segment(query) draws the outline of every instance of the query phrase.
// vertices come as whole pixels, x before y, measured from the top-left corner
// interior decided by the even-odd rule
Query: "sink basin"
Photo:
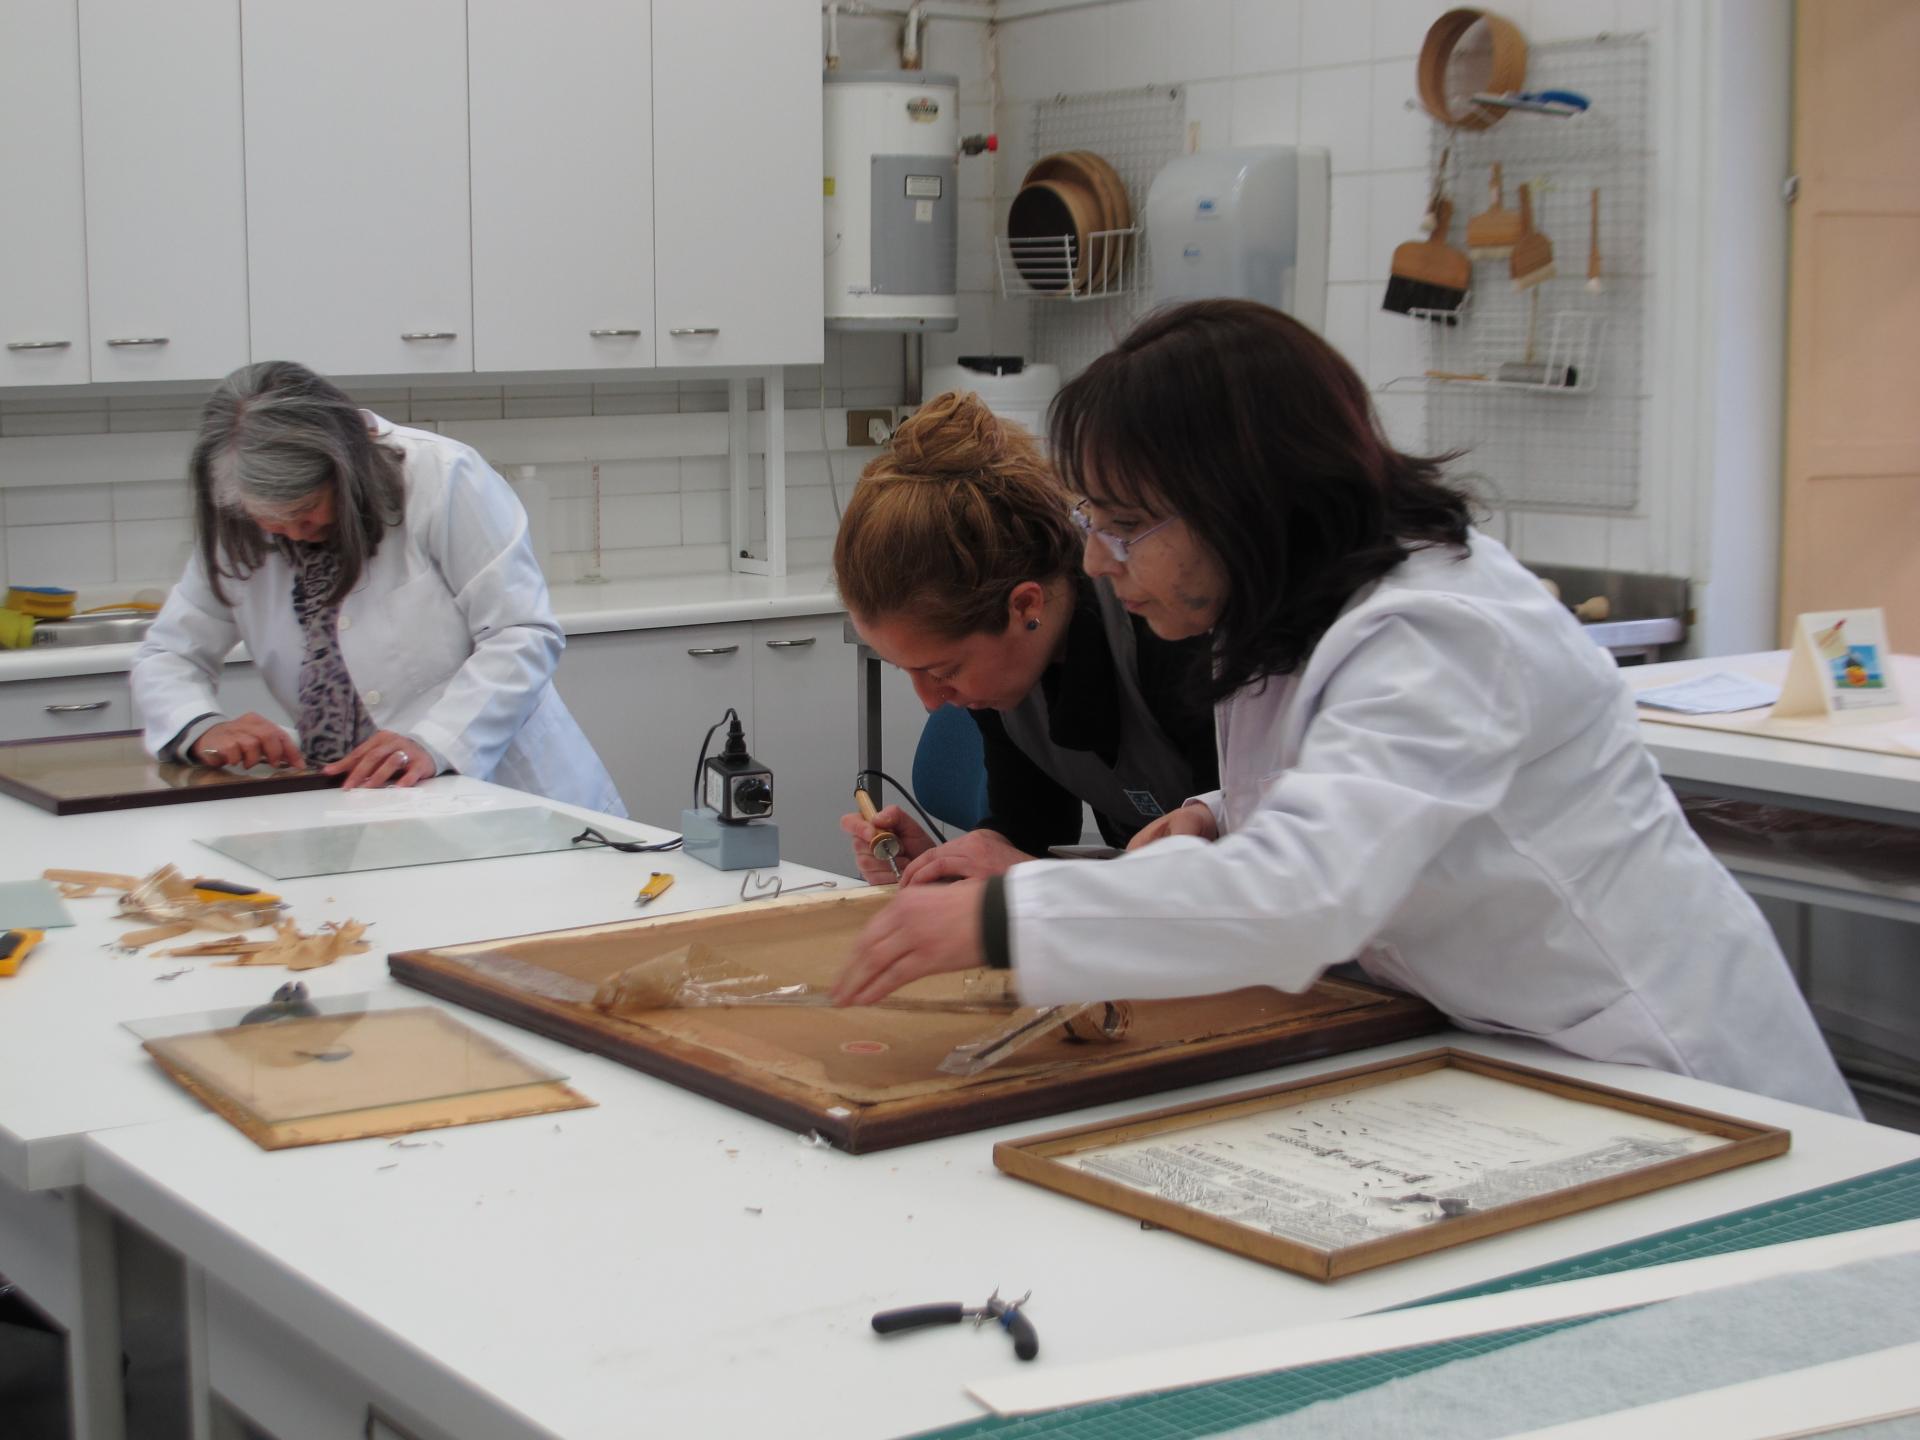
[[[144,637],[155,619],[149,613],[83,616],[57,621],[39,621],[33,629],[32,640],[33,647],[54,646],[66,648],[139,642]]]

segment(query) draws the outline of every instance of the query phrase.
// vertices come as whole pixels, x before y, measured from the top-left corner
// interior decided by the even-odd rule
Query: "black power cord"
[[[866,782],[870,779],[876,779],[889,785],[913,808],[935,843],[944,843],[947,838],[940,826],[918,801],[908,787],[883,771],[867,769],[856,772],[855,789],[865,789],[871,797],[885,798]]]

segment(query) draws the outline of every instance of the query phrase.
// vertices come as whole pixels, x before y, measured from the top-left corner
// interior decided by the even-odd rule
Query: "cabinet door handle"
[[[419,331],[417,332],[402,332],[400,338],[407,342],[422,341],[452,340],[457,338],[458,332],[452,331]]]
[[[60,714],[91,712],[106,709],[110,701],[103,699],[91,702],[75,702],[47,705],[45,709],[47,713]]]
[[[71,342],[67,340],[29,340],[8,342],[6,348],[10,351],[28,351],[70,348]]]
[[[588,334],[592,337],[600,338],[623,337],[639,337],[643,332],[637,328],[596,328],[588,330]]]
[[[767,648],[801,648],[810,647],[815,644],[816,637],[807,637],[796,639],[778,639],[765,641]]]
[[[698,657],[727,656],[738,652],[739,646],[735,645],[708,647],[691,647],[686,652],[689,656]]]
[[[145,337],[132,337],[110,338],[105,341],[106,346],[114,348],[163,346],[169,343],[169,337],[161,336],[149,336]]]
[[[719,327],[677,327],[670,329],[670,335],[677,336],[710,336],[720,334]]]

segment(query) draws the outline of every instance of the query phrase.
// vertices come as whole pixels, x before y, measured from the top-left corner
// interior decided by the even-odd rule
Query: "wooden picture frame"
[[[1786,1153],[1790,1132],[1448,1047],[1224,1097],[995,1144],[994,1164],[1009,1175],[1316,1280],[1328,1281]],[[1429,1082],[1410,1106],[1410,1082],[1448,1070],[1517,1087],[1515,1106],[1533,1117],[1519,1129],[1490,1105],[1475,1113],[1446,1108]],[[1438,1196],[1420,1188],[1435,1176],[1404,1170],[1409,1136],[1462,1157]],[[1538,1129],[1538,1118],[1559,1113],[1567,1144],[1592,1144],[1614,1121],[1593,1108],[1621,1117],[1622,1134],[1596,1151],[1552,1156],[1555,1138]],[[1535,1146],[1542,1163],[1526,1170],[1482,1168],[1473,1182],[1458,1179],[1483,1165],[1518,1167],[1525,1161],[1494,1159],[1501,1143]],[[1407,1127],[1373,1129],[1395,1106],[1406,1109]],[[1477,1206],[1469,1196],[1528,1191],[1522,1197]],[[1221,1212],[1230,1207],[1269,1218],[1264,1227]],[[1353,1186],[1351,1199],[1332,1195],[1328,1175]],[[1348,1244],[1308,1238],[1313,1233],[1353,1235]],[[1113,1176],[1157,1176],[1151,1189]],[[1177,1153],[1150,1143],[1179,1136]],[[1456,1091],[1491,1094],[1476,1082]],[[1557,1169],[1575,1178],[1550,1186]],[[1253,1127],[1275,1126],[1247,1143]],[[1184,1192],[1194,1203],[1167,1197]]]
[[[339,787],[345,776],[326,776],[315,770],[286,771],[236,770],[156,761],[146,754],[140,732],[131,730],[0,742],[0,792],[58,816],[288,793]],[[48,786],[46,776],[33,774],[37,767],[21,763],[28,757],[48,763],[69,762],[76,767],[94,767],[103,781],[97,788],[68,785]]]
[[[895,890],[860,887],[513,938],[391,954],[389,971],[405,984],[601,1055],[793,1130],[817,1133],[841,1149],[858,1154],[1155,1093],[1431,1033],[1445,1024],[1439,1013],[1414,996],[1330,978],[1297,996],[1259,988],[1185,1001],[1136,1002],[1128,1036],[1112,1044],[1069,1042],[1055,1032],[994,1067],[964,1078],[936,1068],[953,1046],[1006,1023],[1007,1015],[925,1014],[869,1007],[753,1006],[662,1010],[621,1017],[592,1006],[595,987],[617,972],[692,941],[715,945],[819,990],[837,975],[858,932]],[[927,994],[963,976],[934,976],[903,989],[903,999]]]

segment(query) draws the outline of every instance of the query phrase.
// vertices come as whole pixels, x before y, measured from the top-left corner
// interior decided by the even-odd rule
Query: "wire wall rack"
[[[1483,483],[1487,501],[1504,508],[1628,513],[1639,506],[1648,400],[1643,376],[1651,273],[1648,220],[1650,182],[1649,43],[1643,34],[1541,44],[1529,52],[1527,88],[1573,90],[1591,99],[1590,109],[1568,117],[1513,112],[1484,132],[1432,127],[1430,159],[1456,209],[1453,243],[1464,248],[1463,223],[1485,205],[1492,164],[1502,165],[1507,208],[1518,208],[1517,185],[1530,185],[1536,226],[1553,244],[1556,275],[1525,292],[1515,291],[1505,258],[1476,259],[1469,299],[1454,323],[1425,325],[1426,374],[1389,381],[1384,390],[1423,390],[1429,453],[1465,452],[1461,470]],[[1598,191],[1600,277],[1597,289],[1588,280],[1593,194]]]
[[[1061,95],[1031,104],[1027,164],[1061,151],[1088,150],[1108,161],[1124,185],[1134,220],[1143,219],[1148,189],[1161,168],[1184,152],[1186,127],[1184,88],[1177,86],[1156,86],[1081,95]],[[1102,304],[1036,304],[1029,313],[1029,347],[1035,360],[1055,364],[1069,377],[1116,344],[1149,305],[1151,257],[1144,230],[1137,225],[1129,231],[1106,233],[1118,243],[1121,273],[1084,297],[1106,301]],[[1030,285],[1004,288],[1003,294],[1037,298]],[[1004,282],[1008,266],[1003,259],[1001,273]]]

